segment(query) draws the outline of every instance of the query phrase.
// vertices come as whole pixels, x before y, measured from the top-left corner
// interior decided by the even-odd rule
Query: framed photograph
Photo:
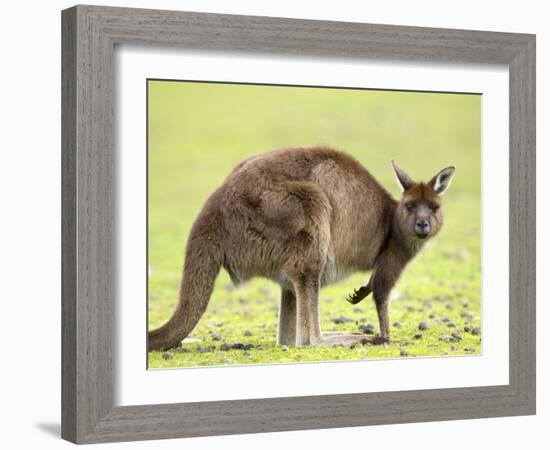
[[[534,35],[90,6],[76,6],[62,12],[63,160],[62,437],[77,444],[535,414],[535,39]]]

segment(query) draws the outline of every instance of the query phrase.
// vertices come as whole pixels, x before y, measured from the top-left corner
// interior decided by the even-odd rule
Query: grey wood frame
[[[62,12],[62,369],[62,438],[78,443],[85,443],[264,432],[534,414],[535,410],[535,35],[319,21],[90,6],[76,6]],[[115,273],[114,234],[115,207],[114,176],[115,151],[113,135],[113,55],[115,44],[134,43],[195,49],[361,58],[379,58],[495,64],[505,64],[509,67],[510,100],[510,277],[509,384],[498,386],[246,400],[114,407],[113,398],[113,326]]]

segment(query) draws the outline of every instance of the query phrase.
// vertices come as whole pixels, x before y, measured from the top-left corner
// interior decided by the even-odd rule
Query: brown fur
[[[236,284],[257,276],[273,279],[282,289],[278,337],[279,344],[314,345],[356,341],[363,337],[354,335],[329,335],[321,333],[319,318],[319,289],[354,272],[373,270],[369,284],[361,288],[356,298],[366,297],[372,290],[380,321],[380,335],[374,342],[389,341],[388,300],[390,291],[404,268],[426,241],[414,234],[416,220],[427,219],[432,229],[426,238],[436,235],[443,223],[441,207],[434,213],[429,207],[440,204],[440,198],[433,188],[436,179],[449,182],[454,168],[448,168],[444,179],[441,172],[428,183],[415,183],[403,172],[395,166],[396,173],[405,190],[403,198],[399,203],[380,185],[360,163],[345,153],[326,147],[281,149],[252,157],[238,164],[224,182],[208,199],[196,220],[189,236],[178,307],[168,322],[160,328],[149,332],[148,350],[167,349],[178,345],[193,329],[206,309],[218,271],[222,266]],[[412,201],[418,205],[414,214],[406,208]]]

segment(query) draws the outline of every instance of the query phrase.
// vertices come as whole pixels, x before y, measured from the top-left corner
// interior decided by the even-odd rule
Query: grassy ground
[[[250,86],[149,81],[149,282],[148,295],[149,329],[155,328],[168,319],[176,305],[186,240],[191,225],[206,198],[223,180],[235,164],[248,156],[284,146],[327,144],[343,149],[361,161],[382,184],[395,195],[399,194],[389,163],[392,158],[415,179],[428,179],[444,166],[457,165],[455,180],[444,198],[445,224],[442,231],[409,266],[394,290],[390,312],[392,343],[387,346],[360,345],[355,347],[311,348],[278,347],[275,343],[279,294],[278,287],[267,280],[256,279],[236,289],[232,286],[226,273],[220,273],[207,311],[190,337],[198,340],[166,353],[150,352],[149,368],[238,364],[244,364],[476,354],[481,352],[480,255],[480,152],[481,96],[466,95]],[[321,290],[321,322],[323,330],[359,332],[358,326],[372,324],[375,334],[379,329],[371,296],[355,307],[345,301],[345,296],[368,280],[366,272]]]

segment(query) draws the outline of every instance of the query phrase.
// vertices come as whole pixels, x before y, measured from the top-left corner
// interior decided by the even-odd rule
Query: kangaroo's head
[[[399,185],[404,193],[396,208],[395,217],[395,222],[403,234],[408,237],[423,240],[430,238],[436,235],[443,225],[442,196],[451,183],[455,169],[453,165],[438,172],[429,182],[415,182],[401,169],[392,161],[392,165]]]

